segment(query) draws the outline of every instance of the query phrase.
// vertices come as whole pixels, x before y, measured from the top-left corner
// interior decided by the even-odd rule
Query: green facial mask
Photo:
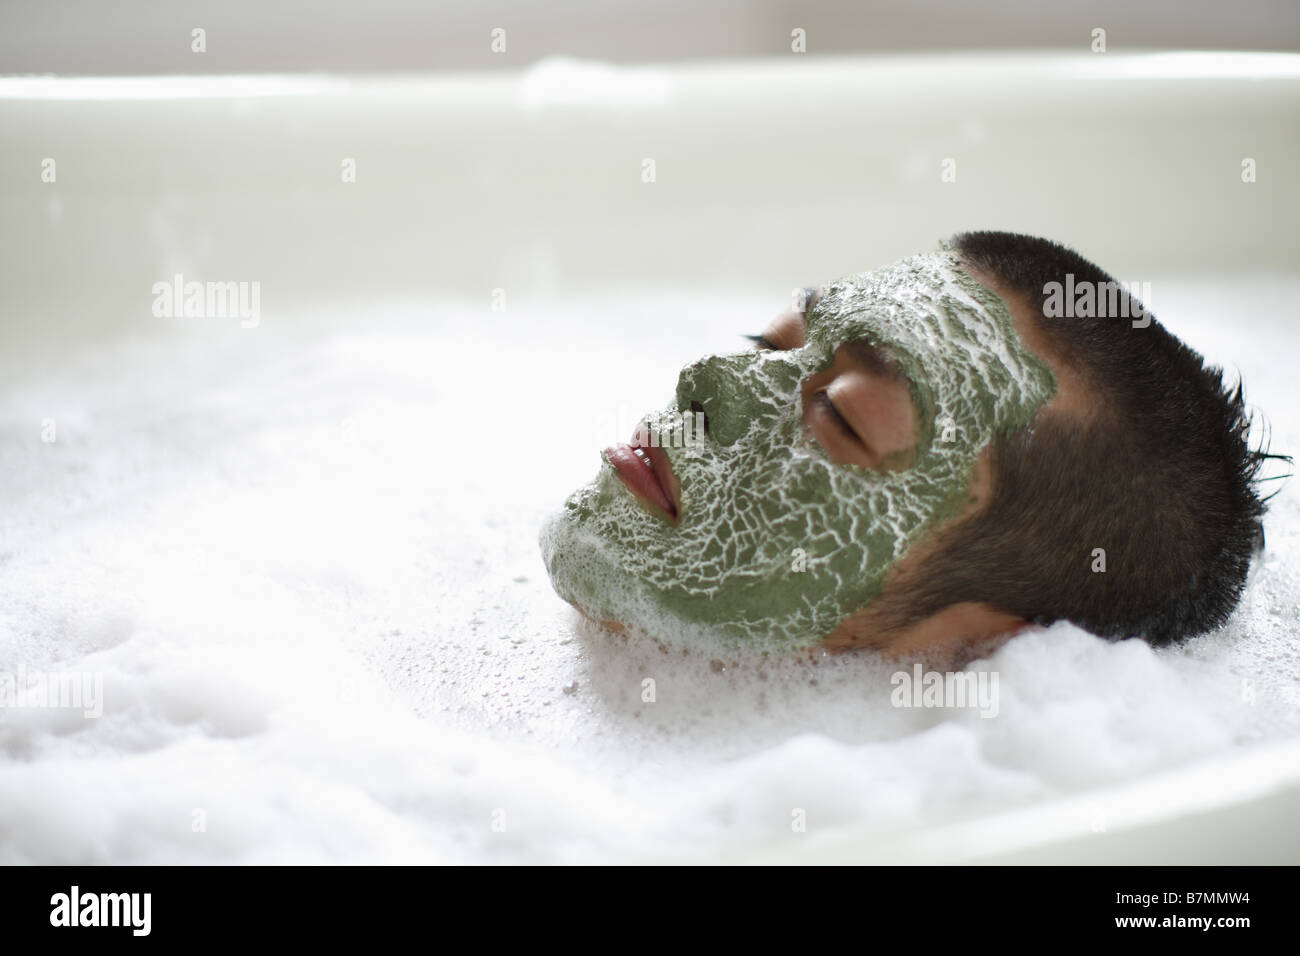
[[[958,268],[955,254],[914,256],[886,269],[843,278],[828,286],[806,317],[807,345],[793,351],[754,351],[707,357],[681,371],[674,405],[648,418],[680,482],[680,519],[677,526],[644,510],[607,462],[593,482],[574,493],[541,531],[542,554],[557,593],[595,618],[625,623],[661,638],[713,635],[764,648],[790,648],[815,644],[878,595],[892,567],[935,525],[968,506],[974,463],[994,436],[1026,425],[1055,391],[1055,376],[1021,344],[1005,302]],[[837,346],[860,339],[891,350],[910,381],[920,424],[913,467],[902,472],[879,472],[833,461],[805,434],[801,395],[802,380],[830,365]],[[678,448],[670,436],[695,401],[704,407],[710,434]]]

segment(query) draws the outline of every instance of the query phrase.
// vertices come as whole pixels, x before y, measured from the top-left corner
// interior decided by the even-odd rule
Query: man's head
[[[1241,387],[1225,388],[1221,368],[1211,367],[1123,293],[1105,309],[1093,295],[1093,316],[1060,317],[1051,300],[1063,287],[1096,291],[1119,287],[1111,276],[1069,249],[1045,240],[1003,232],[958,234],[949,244],[970,270],[1007,300],[1029,345],[1068,383],[1067,392],[1042,409],[1031,427],[1005,435],[988,449],[991,481],[987,502],[975,513],[949,527],[898,579],[875,611],[872,629],[879,635],[905,631],[948,607],[975,601],[1029,623],[1068,620],[1096,634],[1119,638],[1139,635],[1157,646],[1220,626],[1239,601],[1253,553],[1263,547],[1262,504],[1256,490],[1256,476],[1266,454],[1250,450]]]
[[[1159,641],[1214,625],[1235,605],[1259,519],[1238,396],[1224,396],[1217,376],[1153,322],[1117,344],[1118,322],[1063,330],[1041,316],[1042,287],[1072,271],[1079,281],[1109,279],[1085,261],[1050,243],[1001,233],[958,236],[946,252],[835,281],[774,322],[757,351],[705,358],[682,371],[674,404],[651,418],[634,443],[609,449],[597,480],[571,497],[543,532],[543,552],[557,592],[590,616],[651,631],[712,632],[762,646],[861,645],[914,649],[1002,633],[1024,623],[1067,618],[1105,634],[1138,633]],[[1175,475],[1191,471],[1204,486],[1153,516],[1150,497],[1170,488],[1188,492]],[[1173,566],[1194,574],[1187,593],[1196,606],[1154,607],[1153,598],[1179,591]],[[1134,575],[1148,539],[1174,550]],[[1216,604],[1204,598],[1205,574],[1229,589]],[[1198,508],[1218,519],[1186,528]],[[1106,572],[1095,572],[1095,549],[1106,550]]]

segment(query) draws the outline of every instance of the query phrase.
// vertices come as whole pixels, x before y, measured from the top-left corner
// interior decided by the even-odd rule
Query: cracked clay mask
[[[752,351],[707,357],[683,369],[672,406],[647,417],[680,482],[680,520],[675,525],[644,510],[607,461],[593,482],[573,493],[542,530],[541,551],[555,590],[592,617],[632,626],[662,639],[710,634],[762,648],[793,648],[817,643],[878,595],[891,568],[930,527],[965,510],[976,457],[995,435],[1024,426],[1056,389],[1053,374],[1022,346],[1004,301],[958,268],[956,256],[946,253],[910,257],[888,268],[843,278],[829,285],[807,315],[807,345],[793,351]],[[837,346],[858,339],[891,350],[909,379],[919,424],[914,462],[907,471],[881,472],[832,461],[804,430],[800,385],[805,378],[829,366]],[[694,401],[703,406],[710,431],[683,445],[671,438]]]

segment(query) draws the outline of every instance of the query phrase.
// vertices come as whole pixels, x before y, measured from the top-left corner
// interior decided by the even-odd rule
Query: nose
[[[705,409],[699,401],[691,400],[689,407],[691,414],[696,417],[695,421],[699,422],[703,433],[706,437],[710,435],[709,421]]]
[[[756,353],[735,355],[719,355],[703,358],[684,368],[680,374],[676,392],[676,401],[678,410],[704,413],[706,433],[713,444],[731,445],[745,435],[755,416],[755,383],[748,374],[757,358]]]

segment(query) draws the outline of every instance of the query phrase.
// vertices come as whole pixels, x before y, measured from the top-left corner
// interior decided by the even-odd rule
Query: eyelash
[[[862,443],[861,438],[834,405],[826,390],[816,392],[813,399],[828,412],[839,429],[843,432],[845,436],[858,443]]]

